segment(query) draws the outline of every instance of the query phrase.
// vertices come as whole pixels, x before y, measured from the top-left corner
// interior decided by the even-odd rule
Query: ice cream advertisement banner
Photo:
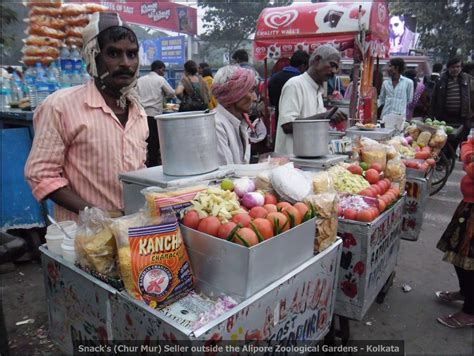
[[[257,23],[254,45],[254,55],[256,59],[290,57],[294,51],[299,49],[311,52],[319,45],[327,43],[332,44],[341,50],[353,47],[354,39],[360,28],[366,28],[368,36],[367,40],[368,46],[367,51],[372,55],[382,57],[388,56],[388,11],[385,1],[353,3],[339,2],[330,2],[311,4],[296,4],[286,7],[266,8],[261,13]]]

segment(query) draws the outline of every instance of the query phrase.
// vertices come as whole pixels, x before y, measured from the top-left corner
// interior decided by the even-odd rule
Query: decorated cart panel
[[[429,178],[417,177],[412,177],[407,174],[406,189],[407,194],[406,196],[406,200],[403,212],[402,221],[401,238],[405,240],[416,241],[418,240],[421,230],[423,222],[423,214],[430,191],[430,183]]]
[[[343,240],[343,246],[336,299],[335,314],[358,320],[362,319],[382,288],[395,267],[400,243],[401,221],[404,205],[404,198],[401,199],[372,223],[368,224],[340,219],[338,226],[338,234]]]

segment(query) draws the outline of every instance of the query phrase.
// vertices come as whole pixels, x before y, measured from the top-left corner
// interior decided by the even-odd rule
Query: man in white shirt
[[[164,77],[165,65],[162,61],[156,60],[151,65],[151,71],[146,75],[138,79],[137,86],[140,101],[146,111],[149,129],[149,133],[146,165],[150,167],[156,166],[161,164],[161,160],[159,148],[159,140],[156,120],[154,117],[163,113],[163,107],[166,97],[175,97],[175,92]]]
[[[392,114],[399,115],[406,118],[406,113],[407,105],[412,102],[414,93],[414,84],[412,80],[401,75],[405,69],[405,61],[401,58],[392,58],[389,62],[387,71],[390,78],[383,82],[381,92],[378,101],[378,107],[384,106],[383,107],[381,114],[382,121],[385,115]]]
[[[295,119],[309,117],[318,114],[322,114],[320,119],[325,119],[327,109],[324,106],[322,95],[324,91],[323,86],[323,82],[328,80],[338,72],[341,57],[339,51],[330,45],[322,45],[315,50],[309,60],[309,67],[306,72],[298,76],[292,78],[284,85],[280,99],[279,105],[280,111],[275,146],[276,153],[289,155],[293,153],[293,137],[291,124]],[[337,122],[347,119],[346,115],[342,111],[338,110],[333,115],[331,119]]]

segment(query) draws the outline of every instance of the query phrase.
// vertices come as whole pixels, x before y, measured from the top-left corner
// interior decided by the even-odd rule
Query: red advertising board
[[[385,0],[379,0],[372,2],[328,2],[305,4],[298,3],[285,7],[266,8],[262,11],[257,22],[257,28],[254,43],[254,58],[260,60],[271,58],[290,57],[295,50],[300,49],[311,52],[321,44],[328,43],[335,45],[343,49],[350,48],[361,27],[365,28],[367,33],[365,50],[372,56],[387,57],[389,48],[388,37],[388,9]]]
[[[129,23],[167,30],[194,35],[197,34],[197,9],[177,3],[164,0],[158,1],[154,0],[136,1],[110,1],[88,0],[79,2],[87,3],[90,2],[100,4],[119,14],[123,20]]]

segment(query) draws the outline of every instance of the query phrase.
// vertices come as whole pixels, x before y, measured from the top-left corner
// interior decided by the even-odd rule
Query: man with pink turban
[[[253,71],[236,65],[228,65],[218,70],[214,78],[212,89],[212,94],[216,97],[218,104],[215,117],[218,143],[218,153],[220,165],[249,163],[250,157],[250,146],[248,132],[249,125],[251,125],[248,115],[253,103],[257,100],[256,91],[256,79]]]

